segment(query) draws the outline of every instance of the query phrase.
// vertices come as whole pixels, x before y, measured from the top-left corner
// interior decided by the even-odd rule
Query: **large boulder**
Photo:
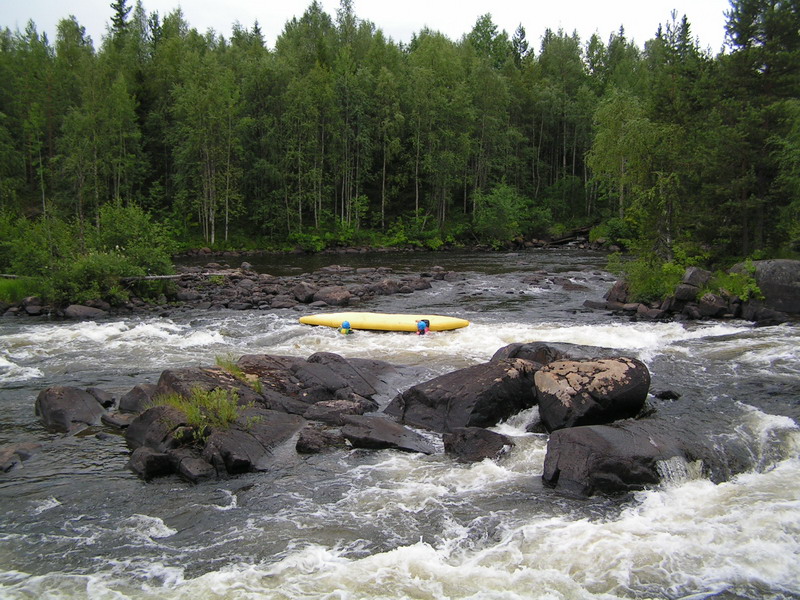
[[[380,449],[395,449],[410,452],[417,452],[427,454],[432,454],[436,451],[431,443],[418,433],[384,417],[370,416],[350,416],[345,418],[347,424],[341,429],[341,433],[352,446],[357,448]]]
[[[236,474],[253,471],[264,471],[274,465],[276,458],[275,449],[292,438],[302,429],[306,422],[302,417],[270,410],[251,408],[243,411],[236,423],[227,429],[220,429],[213,431],[206,440],[202,453],[202,458],[212,465],[223,465],[228,474]]]
[[[132,452],[128,462],[127,467],[142,479],[147,480],[157,477],[172,474],[175,470],[173,462],[170,457],[166,452],[160,452],[146,446],[140,446]]]
[[[789,314],[795,315],[800,314],[800,261],[787,259],[753,261],[752,264],[755,270],[753,276],[764,297],[763,303],[767,308]],[[734,266],[730,271],[742,273],[748,273],[748,267],[744,262]]]
[[[142,383],[144,384],[137,384],[130,390],[120,398],[119,407],[120,412],[127,413],[140,413],[150,407],[153,401],[157,388],[155,384]]]
[[[563,429],[553,432],[549,438],[542,477],[545,484],[569,493],[583,495],[624,493],[671,481],[678,482],[701,475],[716,483],[727,481],[738,474],[749,471],[759,464],[760,458],[753,455],[751,441],[747,435],[730,435],[730,431],[740,429],[743,415],[732,411],[720,411],[712,422],[691,410],[691,401],[686,408],[670,415],[655,413],[647,418],[631,419],[608,425],[595,425]]]
[[[168,369],[162,372],[153,397],[161,397],[168,396],[173,394],[188,398],[197,390],[208,392],[218,389],[224,389],[236,393],[240,404],[259,403],[263,401],[263,397],[248,384],[222,369],[218,368],[186,367],[187,368]]]
[[[614,425],[596,425],[561,429],[552,433],[549,439],[542,478],[545,484],[576,495],[592,495],[598,493],[613,494],[642,489],[646,486],[658,484],[661,480],[659,465],[673,459],[685,462],[686,456],[675,441],[648,428],[644,429],[633,421],[620,426]]]
[[[632,358],[621,357],[593,360],[562,360],[553,362],[539,369],[535,374],[534,379],[541,420],[547,430],[551,432],[562,428],[606,423],[634,416],[640,412],[646,400],[650,384],[649,370],[641,361]]]
[[[147,447],[157,452],[163,453],[170,449],[176,448],[191,441],[191,434],[188,427],[186,414],[175,408],[164,404],[147,410],[133,420],[127,428],[125,434],[126,443],[130,449],[135,450],[141,447]]]
[[[236,366],[249,376],[255,377],[258,381],[264,395],[268,390],[286,397],[296,398],[304,387],[294,375],[292,371],[307,362],[303,359],[294,357],[260,354],[262,355],[244,355],[237,361]]]
[[[341,434],[310,424],[302,429],[298,437],[295,448],[298,453],[307,454],[314,454],[322,452],[329,448],[343,448],[347,446],[346,441]]]
[[[86,391],[78,388],[67,386],[54,386],[41,391],[38,395],[35,404],[35,413],[46,428],[60,432],[72,432],[90,426],[99,424],[102,416],[106,411],[94,396]]]
[[[537,365],[531,361],[520,359],[501,359],[465,368],[449,373],[412,387],[394,398],[386,409],[387,413],[398,417],[403,423],[440,432],[448,432],[460,427],[490,427],[518,412],[534,405],[533,376]]]
[[[681,281],[682,284],[690,286],[698,290],[703,289],[712,279],[713,275],[710,271],[694,266],[690,266],[685,271]]]
[[[478,462],[487,458],[496,459],[510,449],[514,444],[512,439],[502,434],[483,428],[468,427],[464,428],[457,428],[452,431],[443,435],[444,450],[446,454],[454,456],[460,462]]]
[[[386,278],[378,282],[372,284],[368,286],[370,292],[376,295],[393,295],[399,293],[401,288],[401,284],[398,280]]]
[[[344,425],[346,416],[364,414],[371,405],[357,400],[347,399],[335,399],[337,400],[323,401],[312,405],[302,414],[306,419],[317,421],[333,425]]]
[[[559,360],[571,360],[605,358],[610,358],[618,355],[618,351],[607,348],[561,342],[530,342],[526,343],[513,343],[498,349],[492,357],[491,361],[516,358],[523,359],[543,365]]]
[[[377,393],[380,382],[376,374],[381,371],[394,371],[393,367],[380,361],[372,361],[365,363],[369,368],[359,368],[359,363],[347,360],[337,354],[326,352],[318,352],[308,357],[307,362],[309,366],[319,366],[331,374],[331,379],[342,383],[334,388],[334,392],[342,387],[347,388],[359,396],[369,398]]]

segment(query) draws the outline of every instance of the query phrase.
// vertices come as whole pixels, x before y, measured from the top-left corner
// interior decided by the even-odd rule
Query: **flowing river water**
[[[43,448],[20,466],[0,476],[0,599],[489,599],[800,598],[800,331],[796,324],[760,328],[743,321],[644,323],[583,308],[584,299],[599,300],[613,282],[601,254],[565,249],[502,254],[381,254],[251,260],[257,270],[279,274],[302,273],[328,264],[386,266],[418,273],[439,265],[462,274],[461,280],[434,282],[433,289],[375,299],[359,309],[389,312],[415,311],[460,316],[472,321],[466,329],[428,335],[359,332],[351,337],[297,323],[299,310],[198,312],[176,310],[168,314],[122,317],[79,323],[32,318],[0,318],[0,445],[35,441]],[[45,431],[34,416],[35,395],[50,385],[96,386],[121,396],[137,383],[156,382],[163,368],[212,365],[216,358],[265,353],[306,357],[318,351],[381,359],[408,367],[397,391],[430,377],[487,360],[509,342],[553,341],[609,347],[644,361],[652,372],[652,390],[673,390],[682,395],[677,401],[649,399],[654,409],[684,430],[699,431],[722,450],[734,449],[730,476],[711,481],[697,465],[664,465],[664,483],[656,488],[616,498],[574,498],[542,486],[541,477],[548,436],[526,432],[531,410],[493,428],[515,439],[514,449],[499,460],[462,465],[440,453],[428,456],[389,451],[341,450],[305,457],[286,453],[271,471],[193,485],[172,476],[144,483],[125,468],[129,452],[120,434],[99,427],[71,437]],[[441,449],[439,435],[429,438]]]

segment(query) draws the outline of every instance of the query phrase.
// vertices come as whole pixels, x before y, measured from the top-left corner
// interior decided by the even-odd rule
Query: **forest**
[[[641,48],[627,39],[623,28],[607,37],[581,40],[576,33],[547,30],[536,48],[521,25],[510,36],[484,14],[458,41],[424,28],[406,44],[387,39],[377,24],[358,18],[352,0],[343,0],[333,16],[313,0],[302,16],[288,21],[271,49],[257,26],[235,24],[230,38],[192,28],[178,8],[165,15],[115,0],[109,6],[110,21],[98,47],[73,16],[60,20],[53,43],[30,21],[24,31],[0,30],[0,273],[38,277],[54,299],[93,295],[122,298],[117,277],[170,272],[170,254],[189,247],[321,250],[331,246],[358,245],[430,248],[479,245],[501,249],[516,240],[555,238],[577,228],[591,228],[591,237],[612,242],[637,255],[646,272],[693,264],[721,267],[746,258],[795,257],[800,249],[800,2],[796,0],[731,0],[726,16],[726,49],[713,57],[692,34],[691,22],[673,12]]]

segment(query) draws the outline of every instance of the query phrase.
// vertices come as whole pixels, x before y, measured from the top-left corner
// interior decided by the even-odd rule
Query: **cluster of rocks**
[[[625,492],[660,482],[659,464],[675,459],[687,462],[700,460],[713,468],[714,454],[706,449],[709,444],[665,426],[654,417],[648,402],[651,374],[638,359],[615,355],[611,350],[567,344],[512,344],[497,351],[490,361],[417,383],[398,394],[390,392],[409,374],[383,361],[344,358],[333,353],[317,353],[306,359],[268,355],[245,355],[233,367],[183,368],[163,371],[157,384],[138,384],[118,400],[102,390],[55,387],[42,390],[36,399],[36,413],[47,428],[70,433],[89,427],[105,426],[122,430],[131,453],[129,467],[143,479],[175,473],[191,481],[272,469],[288,458],[340,448],[392,449],[433,454],[440,446],[457,461],[497,460],[513,449],[514,439],[487,429],[522,411],[538,405],[538,420],[528,426],[531,432],[549,434],[543,479],[548,486],[583,495]],[[200,427],[174,406],[158,402],[172,393],[189,399],[197,391],[226,390],[240,405],[238,417],[228,426]]]
[[[134,297],[121,308],[112,308],[108,303],[98,300],[82,305],[72,304],[63,309],[46,305],[39,297],[29,297],[14,305],[0,305],[0,314],[37,316],[47,314],[68,319],[95,319],[114,311],[154,311],[162,313],[178,307],[185,309],[228,309],[235,310],[292,308],[301,304],[316,307],[356,305],[375,297],[396,294],[407,294],[431,288],[433,281],[442,280],[452,281],[461,278],[459,274],[436,267],[419,274],[396,274],[388,267],[358,268],[334,265],[320,269],[312,273],[295,276],[275,276],[253,271],[250,263],[244,262],[236,269],[219,263],[209,263],[203,267],[180,267],[178,275],[161,277],[171,283],[171,290],[154,303]]]
[[[195,267],[183,268],[174,293],[174,298],[183,304],[198,308],[227,308],[237,310],[291,308],[301,303],[317,307],[354,305],[377,296],[397,294],[408,294],[433,287],[431,281],[458,278],[456,274],[437,267],[420,274],[394,274],[390,268],[384,267],[355,268],[337,265],[327,266],[312,273],[295,276],[275,276],[252,271],[249,263],[243,263],[239,269],[225,269],[217,263],[210,263],[203,268]]]
[[[588,300],[583,304],[589,308],[610,310],[618,313],[629,314],[643,320],[660,320],[678,318],[693,320],[716,318],[725,319],[738,318],[766,325],[784,323],[800,313],[800,261],[783,259],[752,262],[753,276],[763,297],[745,300],[723,290],[718,293],[703,292],[713,277],[711,272],[695,267],[687,268],[680,283],[671,295],[660,302],[647,304],[630,301],[628,284],[623,280],[617,281],[605,296],[602,302]],[[732,267],[731,272],[746,274],[746,268],[743,263]]]

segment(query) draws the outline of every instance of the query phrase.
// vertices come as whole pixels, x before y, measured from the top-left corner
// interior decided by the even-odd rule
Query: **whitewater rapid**
[[[580,309],[581,297],[569,304],[554,290],[526,287],[509,274],[500,286],[495,278],[469,273],[465,282],[445,283],[406,298],[383,298],[369,309],[423,309],[470,319],[466,329],[421,336],[360,332],[350,336],[297,323],[301,311],[175,312],[168,315],[113,317],[100,321],[79,323],[16,319],[0,321],[0,444],[38,441],[44,448],[18,468],[0,477],[0,599],[174,600],[339,599],[607,600],[705,598],[800,599],[800,441],[795,404],[800,391],[800,333],[795,325],[755,327],[745,321],[644,323]],[[682,398],[668,402],[650,399],[655,408],[684,422],[697,418],[719,436],[736,439],[749,452],[749,469],[723,482],[712,483],[697,464],[663,464],[663,485],[619,498],[574,498],[543,487],[541,478],[548,437],[525,430],[537,413],[534,407],[493,428],[513,439],[515,446],[499,460],[460,465],[441,453],[428,456],[390,451],[343,450],[291,460],[277,470],[193,485],[174,477],[142,482],[125,468],[128,452],[120,435],[99,429],[69,438],[41,430],[32,411],[37,392],[50,385],[100,386],[119,396],[137,383],[154,382],[166,367],[213,365],[216,358],[265,353],[306,357],[316,352],[334,352],[348,358],[372,358],[407,367],[414,378],[423,379],[482,362],[507,344],[534,340],[611,347],[645,361],[652,374],[652,389],[675,389]],[[599,278],[584,297],[601,297],[607,278]],[[441,451],[440,436],[422,432]],[[735,425],[715,432],[717,422]]]

